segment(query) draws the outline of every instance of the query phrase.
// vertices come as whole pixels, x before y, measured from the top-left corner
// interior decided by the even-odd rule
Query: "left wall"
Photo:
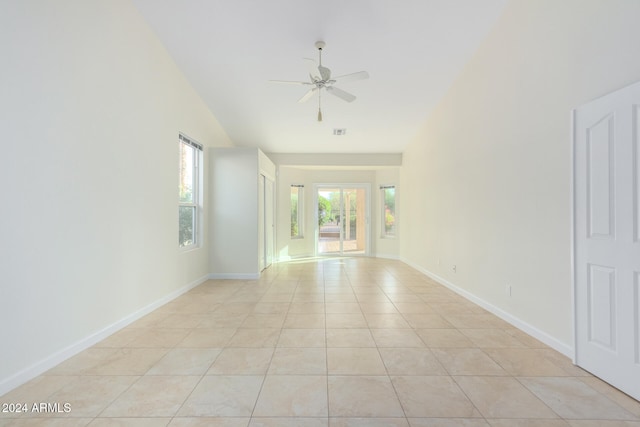
[[[1,69],[0,124],[1,133],[0,180],[5,185],[0,221],[0,395],[92,343],[104,335],[203,280],[209,272],[206,233],[202,248],[181,253],[177,246],[178,132],[183,132],[206,146],[231,146],[231,141],[130,2],[123,0],[89,2],[80,0],[50,1],[32,0],[4,3],[0,17],[0,53],[4,61]]]

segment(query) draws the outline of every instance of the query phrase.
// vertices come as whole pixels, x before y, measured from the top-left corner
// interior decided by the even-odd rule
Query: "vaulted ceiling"
[[[235,143],[241,146],[256,146],[267,152],[282,153],[398,153],[413,139],[430,112],[446,92],[501,13],[507,0],[325,0],[321,2],[305,0],[133,0],[135,5],[188,79]],[[309,73],[303,58],[318,58],[314,43],[319,40],[326,42],[322,57],[323,64],[336,76],[366,70],[371,77],[366,80],[347,82],[336,86],[358,97],[350,104],[323,91],[321,98],[323,121],[317,122],[318,95],[301,104],[297,102],[309,87],[277,84],[268,80],[309,81]],[[333,128],[347,129],[344,136],[333,136]]]

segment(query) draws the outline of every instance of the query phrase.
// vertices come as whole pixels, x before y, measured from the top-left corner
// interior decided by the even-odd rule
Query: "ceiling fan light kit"
[[[332,78],[330,69],[322,65],[322,51],[327,44],[323,41],[316,41],[315,46],[318,51],[319,62],[317,64],[314,59],[304,58],[309,70],[310,82],[272,80],[272,82],[299,85],[312,86],[298,101],[298,103],[303,103],[310,99],[318,91],[318,100],[319,106],[317,119],[319,123],[322,121],[321,102],[321,92],[323,89],[328,93],[341,99],[347,102],[353,102],[357,97],[345,91],[334,86],[335,83],[367,79],[369,76],[366,71],[362,71]]]

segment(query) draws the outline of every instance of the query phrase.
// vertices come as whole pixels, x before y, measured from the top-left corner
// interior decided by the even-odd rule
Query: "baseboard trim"
[[[118,321],[58,351],[36,363],[4,379],[0,380],[0,397],[21,385],[38,376],[62,362],[90,347],[137,320],[185,293],[206,281],[209,276],[204,276],[174,291],[138,310]]]
[[[503,310],[467,291],[459,287],[445,279],[418,265],[400,256],[401,261],[429,277],[465,298],[483,308],[519,329],[535,338],[573,360],[574,352],[571,346],[564,343],[513,315]]]
[[[224,279],[245,280],[255,280],[260,278],[260,273],[211,273],[208,275],[208,279]]]

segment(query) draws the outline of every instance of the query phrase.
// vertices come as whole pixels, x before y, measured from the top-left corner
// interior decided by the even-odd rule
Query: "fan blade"
[[[331,86],[327,86],[326,89],[329,93],[348,102],[353,102],[356,98],[355,96],[338,88]]]
[[[353,73],[336,77],[333,79],[340,83],[350,81],[360,80],[367,79],[369,78],[369,74],[365,71],[361,71],[359,72]]]
[[[303,103],[305,102],[312,97],[313,94],[318,90],[317,87],[313,87],[315,88],[310,89],[303,97],[298,100],[298,103]]]
[[[310,76],[312,81],[318,81],[323,79],[322,76],[321,72],[315,60],[308,58],[304,58],[305,61],[307,65]]]
[[[312,83],[308,82],[295,81],[291,81],[273,80],[269,80],[269,82],[284,84],[303,85],[312,85]]]
[[[328,68],[321,66],[319,66],[318,69],[322,77],[322,80],[330,80],[331,74],[330,68],[329,70]]]

